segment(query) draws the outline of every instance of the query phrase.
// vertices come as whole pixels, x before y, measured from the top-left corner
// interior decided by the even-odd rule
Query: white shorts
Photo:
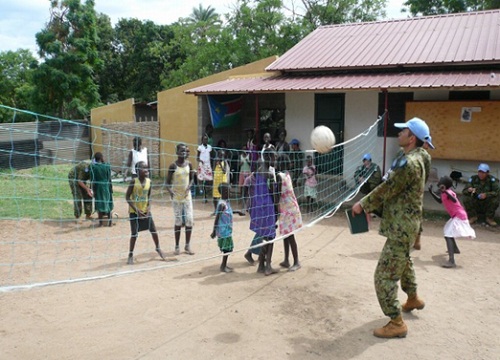
[[[194,223],[193,216],[192,201],[180,202],[173,201],[173,205],[175,222],[175,226],[180,226],[184,225],[187,227],[192,227]]]

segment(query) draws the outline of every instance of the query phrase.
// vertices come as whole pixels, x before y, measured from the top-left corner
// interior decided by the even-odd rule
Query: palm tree
[[[214,9],[210,5],[206,8],[203,7],[202,4],[199,4],[198,8],[194,7],[191,15],[187,19],[187,23],[191,25],[195,28],[195,32],[200,39],[206,38],[208,32],[211,28],[219,26],[221,23],[219,16]]]
[[[202,23],[205,25],[215,25],[220,23],[219,14],[216,13],[214,7],[213,9],[210,5],[206,8],[203,7],[202,4],[199,4],[198,8],[194,7],[191,14],[188,18],[188,22],[193,24],[197,24]]]

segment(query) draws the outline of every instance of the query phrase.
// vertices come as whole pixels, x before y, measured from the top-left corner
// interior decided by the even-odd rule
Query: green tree
[[[194,7],[191,14],[187,19],[187,22],[198,25],[199,23],[211,25],[220,24],[220,19],[214,8],[213,9],[210,5],[206,8],[203,7],[202,4],[199,4],[198,8]]]
[[[19,109],[31,110],[31,96],[33,91],[32,78],[33,72],[32,67],[38,63],[30,51],[25,49],[20,49],[16,51],[10,51],[0,52],[0,104]],[[12,113],[8,112],[4,109],[0,109],[0,122],[8,122],[12,121]],[[24,116],[20,115],[16,118],[16,122],[23,121]]]
[[[310,30],[304,28],[294,19],[286,17],[283,12],[283,4],[281,0],[241,0],[235,6],[231,13],[227,14],[225,27],[217,23],[205,28],[204,36],[199,36],[198,22],[181,19],[179,23],[173,25],[175,35],[173,40],[168,47],[169,52],[177,49],[172,68],[164,74],[162,81],[163,88],[169,88],[181,85],[194,80],[252,62],[269,56],[282,54],[298,42]]]
[[[406,6],[401,10],[404,12],[409,12],[412,16],[431,15],[476,11],[487,10],[500,8],[500,0],[408,0],[402,5]]]
[[[36,69],[34,73],[34,81],[35,89],[34,104],[38,112],[63,118],[81,118],[87,116],[92,108],[100,104],[98,88],[93,75],[102,65],[97,49],[98,38],[97,33],[97,19],[93,0],[86,0],[83,4],[78,0],[51,0],[50,19],[46,27],[36,34],[36,38],[39,49],[39,56],[44,60]]]
[[[235,67],[270,56],[275,55],[280,55],[297,43],[301,38],[307,34],[310,30],[299,25],[295,19],[286,17],[283,10],[283,1],[279,0],[263,0],[259,1],[251,0],[241,0],[238,4],[227,16],[227,28],[230,32],[233,40],[230,45],[232,47],[231,56],[231,62]]]
[[[115,59],[113,63],[115,78],[115,91],[120,99],[133,98],[137,101],[150,101],[156,99],[156,93],[162,90],[161,81],[162,74],[171,67],[171,55],[175,53],[175,49],[168,51],[168,46],[174,35],[170,26],[157,25],[150,21],[141,21],[137,19],[121,19],[115,27],[115,37],[113,48]]]
[[[217,28],[221,25],[221,21],[219,16],[214,9],[210,5],[206,8],[199,4],[198,8],[193,8],[192,13],[185,21],[186,24],[194,25],[194,33],[200,38],[206,37],[210,29]]]
[[[305,9],[303,16],[304,24],[314,29],[319,26],[345,23],[373,21],[385,17],[385,9],[387,0],[300,0]]]
[[[119,92],[120,87],[121,66],[120,57],[116,55],[114,44],[115,38],[115,31],[108,16],[104,14],[97,14],[97,35],[98,39],[97,46],[98,56],[103,65],[94,71],[94,78],[98,86],[101,102],[105,104],[119,101],[121,95]]]

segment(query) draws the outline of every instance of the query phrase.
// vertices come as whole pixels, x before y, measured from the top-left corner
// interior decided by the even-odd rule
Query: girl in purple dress
[[[276,180],[274,175],[269,168],[274,164],[276,155],[273,149],[264,150],[263,157],[263,161],[261,161],[258,170],[255,174],[255,181],[253,185],[253,195],[251,201],[250,215],[251,219],[250,224],[250,229],[264,242],[273,240],[276,236],[276,213],[275,204],[278,204],[276,197],[278,195],[275,189]],[[267,276],[278,272],[271,267],[271,262],[274,244],[272,242],[262,247],[259,256],[259,263],[258,272],[263,273]]]

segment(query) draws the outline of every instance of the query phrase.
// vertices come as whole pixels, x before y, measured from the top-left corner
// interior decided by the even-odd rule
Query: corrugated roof
[[[500,10],[453,14],[425,17],[416,17],[408,19],[324,26],[315,30],[265,69],[271,71],[305,71],[339,69],[373,68],[382,67],[387,68],[399,66],[438,66],[450,64],[482,64],[497,63],[500,59]]]
[[[359,74],[304,76],[294,76],[286,75],[274,77],[235,78],[187,90],[186,93],[197,94],[255,93],[264,93],[298,91],[347,90],[391,89],[442,88],[465,88],[500,87],[500,75],[490,71],[468,71],[464,72],[424,72],[389,74]]]

